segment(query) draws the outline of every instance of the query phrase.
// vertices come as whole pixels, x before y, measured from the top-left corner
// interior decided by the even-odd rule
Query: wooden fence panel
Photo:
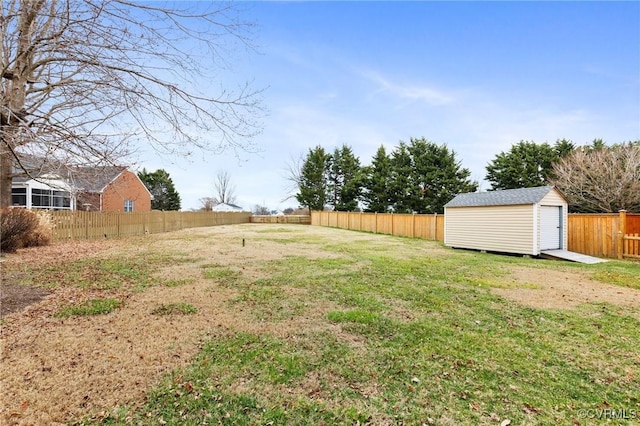
[[[360,228],[361,231],[376,233],[377,231],[376,227],[377,217],[377,213],[361,213],[360,216],[361,225]]]
[[[398,236],[409,237],[413,237],[414,232],[413,231],[414,215],[410,214],[394,214],[391,216],[392,226],[392,234]]]
[[[431,240],[444,241],[444,215],[393,214],[350,212],[318,211],[313,211],[310,218],[311,225],[334,227],[345,229],[400,236],[421,238]]]
[[[128,213],[125,215],[122,213],[96,213],[86,212],[91,214],[96,218],[101,217],[108,221],[115,221],[117,226],[106,229],[101,230],[106,234],[105,238],[128,236],[144,235],[147,226],[144,213]],[[98,226],[96,230],[100,230]]]
[[[421,238],[429,240],[440,241],[444,240],[444,215],[416,215],[415,220],[415,237]]]
[[[378,214],[376,217],[376,232],[382,234],[393,234],[393,223],[391,214]]]
[[[56,211],[50,213],[53,229],[53,240],[97,239],[141,235],[173,231],[186,228],[230,224],[249,223],[251,219],[251,214],[247,212],[236,213],[200,212],[163,212],[159,211],[145,212],[95,212],[73,211]]]
[[[626,216],[626,233],[629,234],[633,234],[640,233],[640,213],[627,213]]]
[[[627,233],[623,238],[623,257],[636,258],[640,259],[640,233],[635,233],[631,234]]]
[[[568,217],[568,250],[597,257],[617,257],[618,251],[617,244],[618,232],[620,231],[619,222],[619,214],[570,214]]]
[[[348,229],[356,230],[361,231],[361,215],[358,213],[354,212],[350,212],[348,215]]]
[[[336,212],[336,227],[345,229],[349,229],[348,224],[349,226],[349,212]]]
[[[276,223],[299,224],[311,224],[311,216],[307,215],[287,215],[277,216],[259,215],[255,215],[251,217],[251,223]]]

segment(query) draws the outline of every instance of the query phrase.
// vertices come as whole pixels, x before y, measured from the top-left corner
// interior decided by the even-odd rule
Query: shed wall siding
[[[541,205],[556,206],[562,206],[566,205],[566,201],[563,198],[556,190],[552,190],[541,200],[539,204]]]
[[[446,208],[445,217],[445,244],[452,247],[525,254],[535,254],[534,249],[534,205],[511,205],[509,206],[474,207],[452,207]]]

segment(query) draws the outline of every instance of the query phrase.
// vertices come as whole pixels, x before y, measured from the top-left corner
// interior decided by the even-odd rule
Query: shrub
[[[29,247],[49,245],[51,243],[53,231],[53,223],[50,214],[46,211],[36,211],[35,213],[38,219],[38,225],[36,229],[26,237],[25,243],[24,247]]]
[[[20,248],[47,245],[51,242],[52,227],[47,212],[42,212],[36,213],[29,210],[18,208],[6,208],[0,210],[0,251],[12,253],[17,251]]]

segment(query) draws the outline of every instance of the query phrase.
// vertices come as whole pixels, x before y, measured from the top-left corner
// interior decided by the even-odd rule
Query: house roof
[[[535,204],[539,202],[550,192],[555,188],[552,186],[542,186],[538,187],[504,190],[500,190],[477,193],[468,193],[458,194],[443,207],[464,207],[487,206],[517,205],[530,204]]]
[[[13,162],[12,170],[13,180],[17,182],[25,182],[34,178],[36,179],[44,177],[63,177],[65,174],[63,164],[52,158],[40,157],[32,155],[19,153],[18,155],[18,161]]]
[[[128,169],[123,166],[101,166],[99,167],[79,167],[74,169],[70,174],[70,179],[75,187],[90,192],[98,193],[101,192],[122,173]]]
[[[14,183],[20,183],[28,181],[32,179],[41,180],[45,180],[58,179],[67,182],[72,188],[89,192],[100,193],[121,174],[129,168],[122,166],[74,166],[66,165],[59,161],[42,157],[24,154],[20,154],[20,160],[22,167],[28,170],[28,174],[16,165],[14,167],[14,173],[15,177],[12,179]]]
[[[241,210],[239,211],[243,210],[242,207],[238,206],[234,204],[228,203],[219,203],[213,207],[213,211],[226,209]]]

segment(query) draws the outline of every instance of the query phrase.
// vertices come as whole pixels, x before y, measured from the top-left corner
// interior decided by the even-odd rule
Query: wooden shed
[[[551,185],[540,187],[459,194],[444,206],[445,214],[444,237],[445,245],[452,247],[539,256],[543,251],[567,250],[567,202],[563,195]]]

